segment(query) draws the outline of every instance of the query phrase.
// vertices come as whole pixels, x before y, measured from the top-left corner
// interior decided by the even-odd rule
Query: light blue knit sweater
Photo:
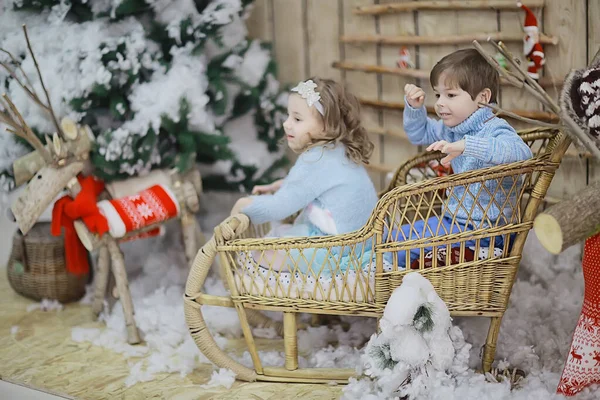
[[[492,109],[485,107],[480,108],[459,125],[451,128],[446,127],[441,120],[437,121],[427,117],[425,106],[418,109],[411,107],[405,99],[404,128],[410,141],[417,145],[427,145],[440,140],[454,142],[465,139],[465,149],[463,154],[453,159],[451,165],[454,172],[458,173],[508,163],[526,160],[532,157],[531,150],[506,121],[493,115]],[[512,188],[514,180],[506,177],[502,182],[502,188],[498,188],[498,180],[489,181],[484,184],[488,191],[479,184],[471,184],[466,194],[467,187],[463,186],[454,188],[453,195],[449,197],[445,212],[448,217],[456,216],[456,220],[462,225],[469,224],[476,228],[492,225],[502,225],[510,221],[516,201],[516,191]],[[504,192],[512,194],[508,200]],[[490,195],[494,194],[494,202]],[[462,204],[458,203],[464,197]],[[467,218],[471,212],[471,219]]]
[[[361,228],[369,218],[378,200],[374,186],[364,167],[355,163],[347,158],[345,154],[346,147],[342,144],[313,147],[301,154],[285,179],[280,189],[273,195],[252,196],[253,202],[241,211],[255,224],[282,220],[300,210],[304,209],[311,203],[330,212],[339,234],[350,232]]]

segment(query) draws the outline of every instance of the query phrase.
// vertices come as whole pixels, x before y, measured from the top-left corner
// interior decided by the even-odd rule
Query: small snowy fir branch
[[[425,303],[418,308],[414,316],[413,321],[414,326],[419,332],[423,333],[428,332],[432,330],[434,326],[433,315],[433,305],[429,303]]]
[[[369,356],[375,364],[375,367],[381,370],[388,369],[392,369],[399,363],[393,360],[391,354],[390,347],[390,343],[383,343],[378,345],[375,345],[369,348]]]

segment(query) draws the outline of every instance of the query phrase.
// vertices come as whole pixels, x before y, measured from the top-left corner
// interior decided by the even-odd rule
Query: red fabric
[[[581,391],[587,386],[596,383],[600,383],[600,233],[586,240],[582,265],[585,284],[584,299],[581,313],[573,335],[571,347],[557,389],[557,393],[567,396],[572,396]]]
[[[74,227],[73,222],[78,219],[82,219],[90,231],[101,235],[108,231],[108,225],[106,220],[100,213],[96,205],[96,198],[104,189],[104,183],[96,180],[91,176],[85,177],[78,176],[78,180],[81,186],[81,191],[74,199],[69,196],[65,196],[58,200],[54,205],[52,213],[51,234],[55,236],[60,236],[63,227],[65,230],[65,248],[66,268],[70,273],[77,274],[84,274],[89,272],[89,267],[87,255],[87,251],[79,239]]]
[[[528,63],[528,67],[527,71],[530,76],[535,79],[539,79],[539,71],[545,63],[545,55],[542,47],[539,42],[534,44],[533,48],[527,56]]]
[[[438,249],[437,256],[437,267],[441,267],[446,266],[447,251],[445,247],[443,247]],[[450,250],[450,265],[458,264],[460,261],[460,248],[455,247]],[[433,265],[433,251],[430,251],[424,255],[424,268],[431,268]],[[465,248],[464,257],[464,262],[474,261],[474,252],[469,248]],[[410,268],[414,270],[420,269],[420,260],[416,258],[411,264]]]
[[[176,201],[161,185],[155,185],[137,194],[109,201],[118,213],[125,226],[127,232],[133,231],[176,217],[178,213]]]
[[[400,68],[405,69],[414,68],[414,64],[412,61],[410,53],[408,49],[404,46],[400,49],[399,54],[399,58],[397,62],[397,66]]]
[[[537,19],[532,11],[526,6],[520,2],[518,2],[517,5],[524,10],[526,15],[525,16],[524,26],[528,27],[529,26],[536,26],[537,28],[538,24]]]

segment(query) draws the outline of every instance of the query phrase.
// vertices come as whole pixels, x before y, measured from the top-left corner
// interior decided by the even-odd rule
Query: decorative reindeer
[[[574,346],[571,351],[570,353],[572,357],[571,361],[575,361],[577,364],[581,364],[583,356],[584,355],[576,352],[582,348],[579,346]]]
[[[596,361],[595,366],[600,366],[600,351],[594,351],[593,354],[593,360]]]
[[[188,262],[192,260],[203,241],[203,235],[193,214],[199,209],[198,198],[202,190],[200,173],[192,166],[182,174],[175,170],[151,172],[150,177],[128,179],[125,184],[106,184],[107,197],[125,196],[121,199],[105,201],[104,207],[129,207],[142,197],[153,204],[161,194],[171,203],[174,213],[153,213],[146,204],[137,204],[139,215],[152,221],[145,226],[139,221],[129,230],[118,235],[106,221],[108,232],[101,236],[90,230],[88,215],[73,222],[72,236],[76,234],[88,251],[99,249],[98,267],[95,282],[93,310],[97,316],[102,310],[112,268],[117,290],[108,290],[109,295],[120,298],[124,310],[129,344],[140,343],[140,338],[135,324],[133,306],[128,286],[123,254],[118,245],[119,241],[146,236],[157,231],[167,219],[177,218],[181,220],[185,252]],[[42,143],[28,125],[10,98],[5,93],[0,101],[0,121],[8,126],[7,131],[28,141],[35,151],[14,162],[13,166],[16,185],[29,181],[24,192],[13,204],[11,208],[14,218],[23,234],[28,232],[42,213],[65,187],[72,201],[76,202],[83,196],[82,185],[98,182],[82,180],[82,172],[90,168],[89,155],[93,136],[89,126],[80,126],[67,118],[63,118],[60,124],[54,111],[27,33],[27,28],[22,26],[28,49],[36,68],[38,77],[46,98],[45,103],[40,99],[27,76],[13,55],[4,49],[0,50],[9,56],[22,72],[24,82],[6,62],[0,64],[23,89],[35,103],[48,113],[54,124],[56,130],[51,139],[46,136],[46,146]],[[122,192],[130,188],[136,188],[143,192]],[[95,199],[92,207],[98,211]],[[158,180],[162,185],[155,185]]]

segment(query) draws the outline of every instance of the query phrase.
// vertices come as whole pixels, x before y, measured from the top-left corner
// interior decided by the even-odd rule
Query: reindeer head
[[[45,146],[27,124],[15,105],[5,93],[0,100],[0,121],[7,125],[7,131],[27,141],[35,150],[17,160],[13,163],[14,176],[17,187],[29,181],[24,193],[15,201],[11,208],[14,218],[23,234],[27,233],[44,211],[64,188],[73,185],[77,182],[76,177],[83,169],[89,157],[93,136],[88,126],[81,127],[68,118],[63,118],[60,125],[53,109],[28,37],[26,27],[23,26],[26,42],[36,68],[40,82],[45,94],[46,104],[42,101],[31,84],[26,74],[21,70],[25,83],[8,64],[0,61],[0,66],[7,70],[9,74],[23,89],[35,103],[48,113],[56,128],[51,140],[47,135]],[[0,51],[8,55],[15,65],[19,65],[14,56],[6,50],[0,49]]]

